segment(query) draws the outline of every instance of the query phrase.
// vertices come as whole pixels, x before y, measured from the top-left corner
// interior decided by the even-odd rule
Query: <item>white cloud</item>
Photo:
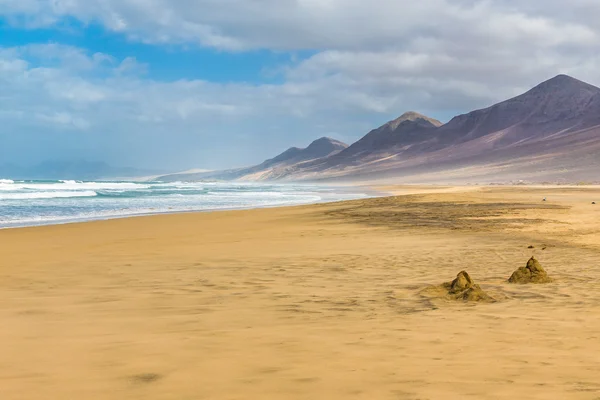
[[[126,74],[130,73],[135,74],[143,74],[147,72],[148,66],[144,64],[140,64],[135,57],[127,57],[121,61],[115,71],[116,73],[121,74]]]
[[[151,42],[195,42],[204,46],[233,50],[254,48],[283,49],[389,50],[410,48],[416,43],[429,40],[444,41],[465,49],[472,44],[507,45],[530,45],[545,48],[562,44],[574,44],[578,46],[597,46],[598,30],[597,18],[600,13],[600,3],[592,0],[572,0],[566,8],[564,2],[557,0],[518,2],[514,0],[424,0],[412,2],[392,0],[376,0],[369,2],[361,0],[178,0],[0,0],[0,13],[11,16],[25,16],[29,19],[52,23],[66,16],[74,17],[86,22],[99,21],[111,30],[124,33],[137,40]]]
[[[349,101],[330,100],[334,109],[323,108],[319,96],[326,90],[321,83],[291,82],[280,85],[222,84],[199,80],[157,81],[149,78],[135,60],[130,58],[119,60],[109,55],[91,54],[82,49],[51,44],[0,49],[0,121],[4,128],[0,133],[4,149],[0,149],[0,159],[5,160],[19,152],[7,152],[11,141],[30,135],[30,140],[21,140],[23,146],[36,142],[36,138],[69,133],[72,137],[49,145],[60,149],[67,140],[69,150],[83,155],[103,146],[112,147],[112,154],[138,144],[164,156],[166,162],[194,165],[193,154],[198,157],[197,164],[223,167],[230,163],[241,165],[268,156],[291,143],[304,145],[320,132],[315,132],[312,118],[322,112],[327,113],[363,105]],[[157,156],[141,151],[131,151],[119,156],[126,162],[148,162]],[[243,139],[247,148],[254,146],[258,151],[242,151],[243,147],[220,154],[210,148],[241,143],[239,138]]]
[[[20,60],[4,60],[0,58],[0,73],[6,74],[7,73],[11,73],[20,72],[24,71],[27,67],[27,62]]]
[[[20,16],[50,24],[66,16],[74,17],[86,22],[99,21],[111,30],[124,33],[137,40],[149,42],[194,42],[204,46],[233,50],[260,48],[289,50],[299,49],[375,50],[406,49],[421,41],[434,40],[444,41],[465,48],[473,44],[536,46],[543,48],[564,44],[575,44],[579,46],[596,46],[598,39],[597,17],[600,13],[600,4],[594,0],[572,0],[566,8],[564,1],[468,0],[424,0],[412,2],[392,0],[375,0],[368,2],[361,0],[183,0],[0,0],[0,13],[13,17]]]
[[[38,113],[34,115],[35,119],[45,124],[47,123],[56,124],[62,127],[84,130],[90,128],[90,123],[84,119],[75,117],[69,113],[65,112],[56,112],[51,115],[47,115]]]
[[[388,80],[390,88],[422,84],[427,96],[437,94],[431,89],[456,86],[464,89],[457,95],[474,96],[468,104],[459,101],[458,106],[469,106],[484,99],[495,99],[558,73],[570,71],[594,82],[600,81],[594,60],[600,52],[600,3],[595,0],[572,0],[566,8],[564,1],[470,0],[426,0],[410,2],[393,0],[253,0],[0,0],[0,14],[51,23],[68,16],[87,22],[101,22],[107,29],[121,33],[133,40],[149,43],[168,43],[193,44],[228,51],[241,51],[251,49],[290,50],[310,49],[318,53],[287,76],[294,83],[303,75],[339,82],[345,78],[354,83]],[[71,57],[67,65],[83,67],[96,62],[80,55],[81,50],[75,49],[62,55]],[[121,72],[132,69],[127,59],[123,61]]]

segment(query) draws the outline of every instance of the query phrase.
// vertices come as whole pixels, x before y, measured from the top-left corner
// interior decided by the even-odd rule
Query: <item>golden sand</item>
[[[590,204],[600,199],[600,188],[528,188],[524,187],[392,188],[404,196],[279,209],[153,216],[87,223],[0,231],[0,396],[1,400],[56,399],[547,399],[600,399],[600,206]],[[452,280],[464,269],[495,303],[471,303],[423,294],[426,289]],[[534,254],[554,281],[543,285],[511,285],[506,281],[514,270],[525,265]]]

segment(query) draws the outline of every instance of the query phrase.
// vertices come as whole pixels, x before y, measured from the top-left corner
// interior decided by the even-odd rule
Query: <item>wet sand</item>
[[[0,399],[26,399],[571,399],[599,399],[600,395],[600,211],[600,187],[529,187],[384,188],[402,196],[288,208],[156,216],[0,231]],[[424,295],[429,287],[451,281],[463,269],[497,302],[477,304]],[[510,285],[506,281],[514,270],[525,265],[534,254],[554,281],[544,285]]]

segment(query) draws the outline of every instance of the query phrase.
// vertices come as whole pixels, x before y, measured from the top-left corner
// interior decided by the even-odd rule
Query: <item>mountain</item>
[[[283,164],[292,165],[304,161],[316,159],[329,156],[345,149],[349,146],[335,139],[324,137],[314,141],[306,148],[301,148],[293,147],[280,154],[272,159],[267,160],[258,166],[261,169],[267,168],[274,165]]]
[[[182,173],[163,176],[157,179],[167,181],[188,181],[213,179],[222,180],[258,180],[277,179],[292,174],[294,170],[306,162],[318,159],[322,159],[336,154],[348,147],[346,144],[331,138],[323,137],[312,142],[308,147],[304,148],[292,147],[275,157],[267,160],[260,164],[250,167],[223,171],[194,173]]]
[[[56,160],[52,161],[45,161],[36,165],[27,167],[19,166],[12,164],[6,164],[0,165],[0,177],[4,178],[19,179],[50,179],[54,180],[59,179],[72,179],[83,180],[106,179],[120,177],[134,177],[143,176],[156,175],[160,172],[155,171],[124,167],[114,167],[104,162],[99,162],[80,160]]]
[[[537,86],[524,94],[482,110],[476,111],[456,117],[440,129],[439,134],[440,145],[463,143],[493,133],[499,133],[497,140],[504,143],[522,139],[530,140],[537,137],[562,131],[575,131],[600,124],[600,89],[591,85],[565,75],[560,75]]]
[[[358,164],[375,157],[380,157],[398,152],[404,147],[422,140],[426,135],[442,125],[440,121],[430,118],[418,113],[412,111],[403,114],[398,118],[385,124],[378,128],[373,130],[361,139],[347,148],[336,157],[329,160],[332,164],[339,163],[347,163],[351,162]]]
[[[483,109],[454,117],[446,124],[414,112],[408,112],[372,131],[351,146],[321,157],[312,156],[281,168],[272,168],[269,173],[248,173],[230,176],[225,178],[259,180],[271,179],[300,181],[381,180],[412,183],[438,182],[456,183],[510,181],[516,180],[565,182],[582,181],[600,181],[598,173],[600,166],[600,88],[591,85],[566,75],[558,75],[521,95]],[[277,157],[289,160],[298,156],[300,149],[291,150]]]

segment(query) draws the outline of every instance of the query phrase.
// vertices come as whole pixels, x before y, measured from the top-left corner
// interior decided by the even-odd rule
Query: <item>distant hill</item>
[[[559,75],[516,97],[486,108],[455,117],[446,124],[414,112],[408,112],[372,131],[352,145],[321,157],[314,157],[295,162],[299,149],[277,156],[287,160],[284,168],[272,168],[264,163],[253,173],[222,175],[223,179],[316,181],[365,180],[392,180],[396,182],[443,182],[454,183],[507,181],[516,180],[564,182],[585,181],[600,182],[600,88],[565,75]]]
[[[323,137],[312,142],[308,147],[304,148],[292,147],[275,157],[255,166],[231,170],[211,172],[191,173],[182,173],[163,176],[157,179],[168,181],[187,181],[213,179],[226,180],[258,180],[277,179],[281,177],[289,175],[297,167],[306,162],[329,157],[338,153],[348,147],[346,144],[331,138]]]
[[[96,162],[80,160],[70,161],[45,161],[36,165],[27,167],[18,166],[14,164],[6,164],[0,165],[0,178],[23,179],[49,179],[53,180],[64,179],[86,180],[103,179],[107,179],[119,177],[129,177],[157,175],[165,171],[147,170],[132,168],[111,166],[104,162]]]
[[[306,148],[302,148],[292,147],[279,155],[262,163],[258,167],[264,168],[275,165],[282,164],[293,164],[304,161],[316,159],[329,156],[343,150],[349,146],[335,139],[324,137],[314,141]]]

